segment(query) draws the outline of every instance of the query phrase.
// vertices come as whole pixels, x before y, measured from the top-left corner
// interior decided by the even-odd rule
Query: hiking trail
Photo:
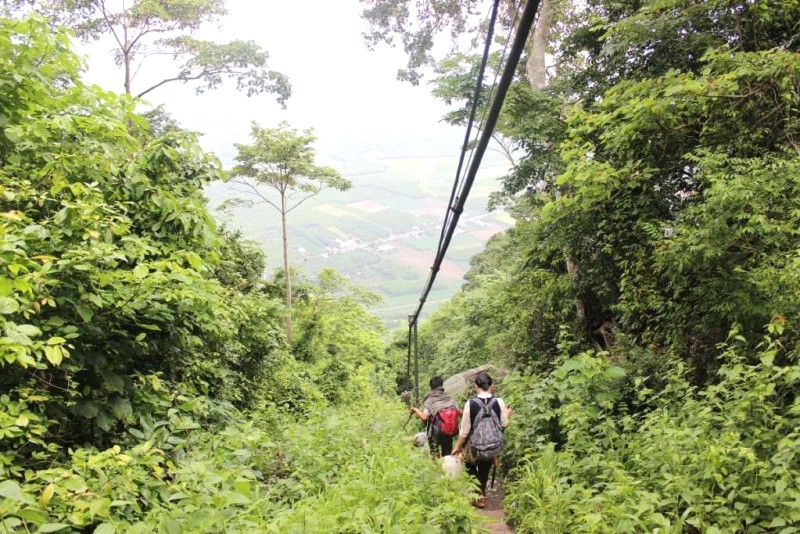
[[[504,499],[504,486],[499,480],[494,487],[487,490],[486,501],[486,507],[480,510],[481,514],[492,520],[486,526],[486,530],[492,534],[498,534],[513,533],[515,530],[506,523],[503,503]]]

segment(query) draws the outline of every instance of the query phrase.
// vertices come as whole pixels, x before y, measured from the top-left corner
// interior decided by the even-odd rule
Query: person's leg
[[[481,494],[485,496],[488,481],[491,468],[494,462],[490,460],[491,461],[481,461],[477,462],[476,467],[476,475],[480,484],[481,490]]]
[[[451,455],[453,447],[453,437],[444,437],[440,444],[441,446],[441,456],[447,456]]]
[[[478,478],[477,465],[474,463],[465,463],[464,465],[468,474],[473,477]]]
[[[439,456],[439,444],[436,440],[432,439],[429,439],[428,443],[429,447],[429,451],[432,457],[434,458],[438,458]]]

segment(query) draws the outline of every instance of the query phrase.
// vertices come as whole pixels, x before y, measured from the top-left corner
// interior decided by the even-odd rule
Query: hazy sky
[[[222,41],[235,39],[255,40],[271,54],[270,67],[287,75],[294,89],[286,110],[282,110],[271,94],[249,98],[235,91],[231,82],[221,89],[196,97],[192,85],[168,84],[146,96],[154,104],[162,104],[187,128],[204,133],[202,143],[229,164],[234,154],[233,142],[248,142],[250,121],[257,121],[263,126],[274,126],[284,119],[297,128],[313,127],[318,137],[317,149],[322,162],[365,143],[407,147],[410,156],[441,154],[451,149],[456,158],[463,130],[439,122],[446,109],[443,103],[430,96],[430,87],[423,83],[418,88],[396,80],[396,70],[405,64],[403,51],[383,46],[371,53],[361,38],[367,24],[359,17],[362,7],[357,0],[228,0],[229,15],[219,29],[207,28],[201,37]],[[109,48],[93,45],[88,79],[113,90],[122,90],[121,73],[113,64]],[[156,78],[167,66],[150,63],[141,68],[139,84],[134,80],[134,89],[146,87],[146,77]]]

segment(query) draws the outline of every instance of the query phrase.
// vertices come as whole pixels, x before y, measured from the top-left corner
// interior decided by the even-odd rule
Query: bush
[[[755,353],[746,352],[744,339],[734,332],[727,344],[721,346],[721,366],[715,384],[701,391],[692,385],[684,368],[676,364],[663,389],[655,391],[647,387],[647,380],[634,379],[638,404],[633,412],[624,398],[625,372],[604,359],[608,355],[587,353],[565,360],[551,374],[506,380],[507,400],[516,408],[508,446],[517,461],[508,490],[507,507],[520,532],[679,532],[694,531],[711,532],[797,532],[800,521],[797,481],[800,477],[800,412],[797,399],[800,371],[797,354],[785,351],[774,336],[767,338]],[[775,323],[770,326],[776,336],[783,328]]]
[[[127,448],[115,446],[103,451],[85,448],[73,451],[68,465],[28,472],[24,482],[0,481],[2,527],[8,532],[48,531],[109,533],[192,532],[390,532],[468,532],[480,522],[468,504],[471,484],[466,477],[455,480],[445,476],[424,450],[412,448],[400,428],[404,412],[400,406],[373,398],[370,402],[343,410],[328,409],[314,413],[302,424],[273,409],[246,415],[229,405],[215,405],[202,398],[176,395],[165,420],[144,421],[134,434],[141,441]],[[208,421],[215,409],[227,424],[201,429],[201,421]]]

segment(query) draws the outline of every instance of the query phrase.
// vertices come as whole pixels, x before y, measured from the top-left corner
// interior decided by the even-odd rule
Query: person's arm
[[[429,415],[426,411],[422,411],[415,407],[411,406],[410,408],[409,406],[409,412],[415,414],[419,419],[423,421],[427,421],[429,417]]]
[[[470,402],[468,399],[462,411],[462,416],[459,434],[459,437],[455,446],[452,451],[451,455],[455,456],[461,453],[462,449],[470,434],[471,427]]]
[[[501,415],[500,419],[501,427],[506,428],[509,423],[509,418],[512,412],[511,408],[506,405],[503,399],[498,398],[497,400],[500,408]]]

